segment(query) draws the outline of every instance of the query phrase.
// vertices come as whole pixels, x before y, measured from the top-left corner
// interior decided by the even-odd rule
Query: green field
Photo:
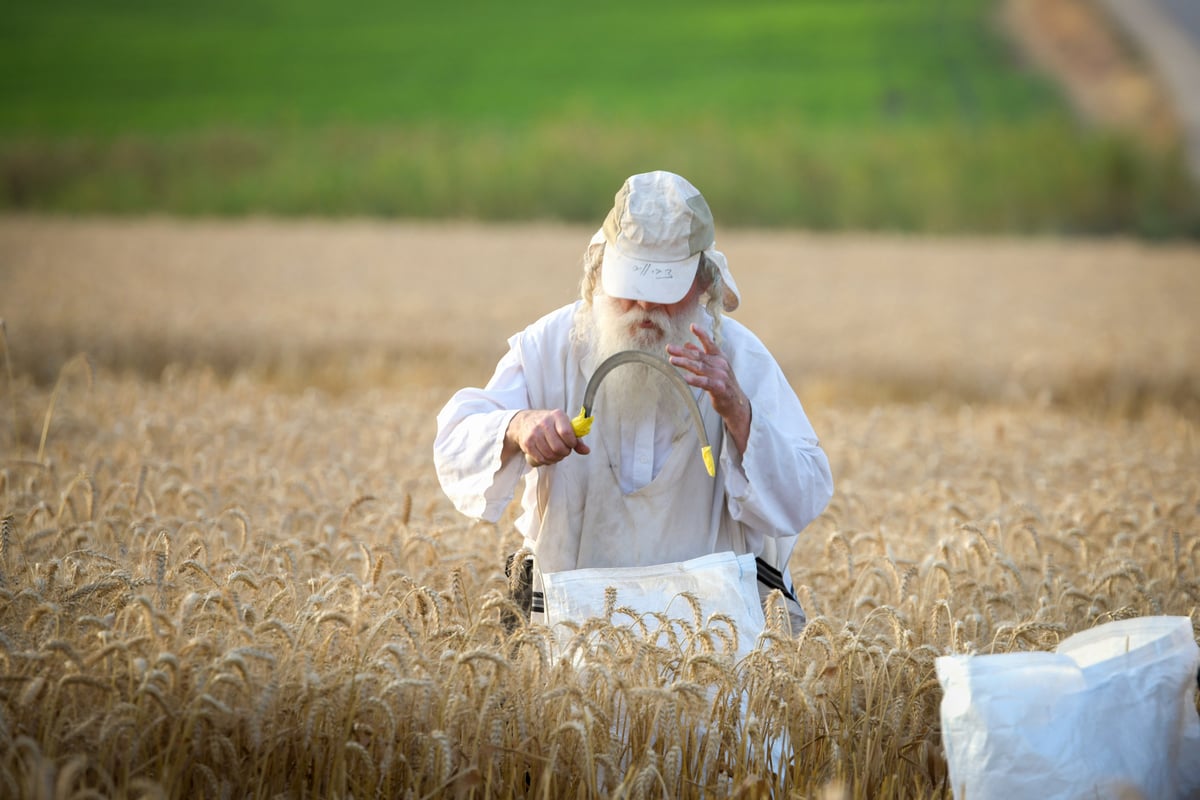
[[[660,166],[685,173],[705,191],[721,219],[730,224],[913,230],[1133,231],[1159,234],[1200,233],[1200,204],[1175,155],[1145,152],[1130,142],[1079,128],[1050,84],[1023,66],[996,21],[997,4],[988,0],[613,4],[359,3],[350,10],[319,2],[51,2],[9,8],[0,31],[0,205],[8,209],[95,212],[255,213],[590,220],[602,213],[626,173]]]
[[[988,2],[896,2],[618,3],[584,8],[558,3],[360,3],[350,10],[314,1],[237,3],[217,1],[201,4],[132,2],[105,4],[70,2],[31,3],[9,10],[0,62],[5,97],[0,123],[7,132],[108,134],[171,133],[224,125],[258,129],[299,126],[451,124],[516,126],[587,119],[608,124],[669,126],[713,122],[736,127],[780,124],[835,128],[857,125],[1013,122],[1056,115],[1059,103],[1045,85],[1013,64],[1006,45],[988,29]]]

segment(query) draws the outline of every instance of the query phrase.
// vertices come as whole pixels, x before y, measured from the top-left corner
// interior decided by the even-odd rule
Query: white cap
[[[714,248],[714,228],[712,214],[704,198],[694,186],[681,176],[663,170],[630,176],[616,194],[614,206],[608,215],[601,230],[605,244],[602,272],[602,285],[605,293],[613,297],[664,304],[676,303],[686,295],[693,282],[701,254],[707,255],[719,268],[725,287],[723,305],[726,311],[734,311],[740,300],[724,255]]]

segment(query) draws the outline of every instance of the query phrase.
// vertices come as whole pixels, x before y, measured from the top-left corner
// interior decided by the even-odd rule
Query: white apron
[[[537,482],[537,503],[540,520],[535,541],[525,540],[535,556],[532,570],[532,621],[544,623],[541,573],[576,569],[637,566],[683,561],[729,550],[738,555],[754,551],[758,559],[758,590],[763,601],[775,587],[791,595],[782,578],[787,562],[773,539],[760,540],[751,548],[742,524],[733,518],[726,507],[721,459],[724,442],[724,427],[706,394],[692,388],[718,472],[714,478],[707,475],[699,439],[682,401],[672,393],[665,395],[668,412],[676,417],[676,433],[668,456],[650,482],[627,493],[622,490],[618,477],[620,408],[607,403],[602,389],[594,410],[596,421],[585,439],[592,451],[587,455],[573,454],[550,467],[552,478]],[[542,383],[534,374],[528,375],[530,398],[537,407],[580,409],[587,380],[592,368],[573,347],[566,354],[565,381]],[[786,599],[793,632],[798,635],[805,623],[804,612],[793,596]],[[649,380],[662,379],[651,372]]]
[[[647,485],[625,493],[618,479],[619,459],[615,429],[620,423],[601,425],[599,420],[586,440],[592,451],[587,455],[572,454],[555,466],[556,495],[565,500],[542,508],[542,518],[534,549],[538,567],[543,573],[585,568],[638,566],[682,561],[726,550],[742,553],[747,551],[740,524],[731,518],[724,507],[723,483],[707,475],[697,434],[682,412],[672,447],[660,469]],[[719,463],[722,441],[720,419],[708,402],[699,404],[715,461]]]

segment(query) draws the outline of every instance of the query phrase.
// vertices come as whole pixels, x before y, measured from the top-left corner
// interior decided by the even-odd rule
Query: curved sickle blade
[[[592,411],[596,393],[604,378],[615,368],[625,363],[639,363],[657,370],[665,376],[675,388],[689,410],[702,448],[702,455],[709,477],[715,476],[715,465],[698,406],[687,384],[675,369],[666,361],[641,351],[628,350],[614,354],[601,363],[591,377],[585,390],[583,406],[580,412],[571,422],[576,435],[582,437],[589,432],[593,418]]]

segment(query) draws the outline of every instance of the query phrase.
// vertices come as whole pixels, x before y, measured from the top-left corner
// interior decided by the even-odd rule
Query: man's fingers
[[[742,404],[741,393],[729,362],[710,337],[698,326],[692,325],[691,329],[704,349],[703,351],[690,341],[683,346],[668,345],[669,363],[681,369],[681,376],[689,385],[704,390],[710,395],[715,409],[723,416]]]
[[[696,374],[700,367],[700,362],[694,358],[682,355],[676,355],[672,354],[668,359],[669,363],[675,366]],[[690,376],[682,375],[686,379]]]
[[[536,467],[556,463],[574,452],[585,454],[591,450],[576,435],[569,419],[565,413],[560,410],[542,412],[541,416],[528,430],[521,443],[528,465]]]
[[[552,419],[557,437],[570,448],[573,447],[578,438],[574,432],[574,428],[569,417],[563,412],[557,412]]]
[[[693,322],[690,327],[691,332],[695,335],[702,345],[704,352],[710,355],[717,355],[722,353],[715,343],[701,327]]]
[[[668,361],[673,365],[698,375],[702,375],[706,372],[705,353],[694,344],[689,342],[683,346],[668,345]]]
[[[573,442],[569,444],[557,431],[549,431],[544,436],[540,443],[539,449],[542,460],[547,463],[553,463],[566,457],[573,450]]]

